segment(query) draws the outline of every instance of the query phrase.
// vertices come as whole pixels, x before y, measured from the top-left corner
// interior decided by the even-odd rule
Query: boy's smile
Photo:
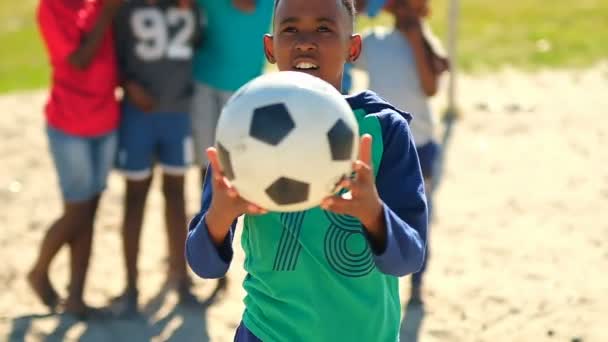
[[[273,34],[265,37],[265,52],[270,62],[277,64],[279,70],[304,72],[320,78],[340,89],[344,63],[356,59],[360,53],[361,43],[360,36],[352,34],[352,18],[340,0],[281,0],[276,8]]]
[[[311,54],[303,54],[295,57],[292,63],[292,70],[302,72],[313,75],[313,76],[320,77],[320,68],[318,58],[317,58]]]

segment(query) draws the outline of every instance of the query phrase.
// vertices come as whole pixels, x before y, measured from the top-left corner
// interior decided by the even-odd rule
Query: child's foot
[[[228,280],[227,277],[222,277],[224,278],[219,278],[218,281],[216,288],[217,293],[218,292],[222,292],[222,293],[227,291],[228,284]]]
[[[185,275],[173,273],[168,276],[166,283],[166,287],[169,289],[173,289],[177,292],[178,296],[179,304],[189,306],[198,306],[202,304],[198,299],[192,292],[192,281],[188,275]]]
[[[116,316],[126,318],[135,316],[139,313],[138,308],[138,290],[126,290],[124,293],[117,297],[113,298],[110,302],[110,307],[112,311]]]
[[[226,293],[228,286],[228,281],[226,277],[222,277],[224,278],[219,278],[217,282],[216,287],[212,293],[209,300],[213,301],[219,296],[225,293]]]
[[[197,297],[193,294],[192,290],[192,286],[190,282],[186,281],[179,284],[176,289],[178,294],[179,304],[187,306],[197,306],[201,304]]]
[[[101,308],[96,308],[87,306],[82,300],[72,300],[68,299],[65,304],[63,310],[63,314],[71,315],[78,320],[84,321],[94,319],[107,319],[112,317],[112,313],[108,310]]]
[[[409,305],[416,305],[418,306],[423,305],[422,295],[421,286],[417,285],[419,286],[412,285],[410,297],[408,304]]]
[[[44,273],[40,273],[32,269],[27,276],[27,280],[30,286],[34,292],[41,301],[46,306],[54,313],[59,303],[59,297],[57,293],[52,286],[48,277],[48,274]]]

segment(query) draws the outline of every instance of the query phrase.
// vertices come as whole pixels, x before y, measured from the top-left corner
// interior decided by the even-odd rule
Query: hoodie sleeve
[[[384,147],[384,151],[377,175],[376,184],[379,195],[384,204],[384,212],[386,227],[386,243],[383,250],[374,250],[374,256],[376,265],[382,273],[398,276],[402,276],[417,272],[421,267],[425,258],[427,223],[427,207],[423,181],[416,149],[406,119],[393,110],[385,110],[379,116],[382,132]]]
[[[236,219],[232,224],[230,230],[221,246],[216,246],[211,239],[205,219],[207,211],[211,203],[212,195],[212,187],[211,183],[212,175],[212,169],[208,168],[204,183],[202,201],[202,207],[200,213],[195,216],[189,225],[189,231],[186,242],[186,258],[189,265],[194,272],[199,276],[203,278],[220,278],[224,276],[228,270],[233,256],[233,251],[232,244],[236,227]]]

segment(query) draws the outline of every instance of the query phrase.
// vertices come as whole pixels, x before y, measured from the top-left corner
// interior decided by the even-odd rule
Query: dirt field
[[[432,257],[425,290],[426,304],[424,310],[407,310],[402,336],[403,340],[447,341],[608,341],[605,325],[608,314],[608,118],[608,62],[583,71],[546,71],[528,75],[510,69],[492,75],[462,77],[460,84],[462,119],[456,124],[447,155],[443,180],[436,199],[436,220],[431,233]],[[99,341],[230,341],[242,312],[242,253],[240,249],[230,272],[231,281],[228,294],[206,308],[195,310],[175,307],[176,295],[161,290],[165,272],[166,241],[162,224],[162,200],[157,183],[150,198],[144,229],[140,262],[142,299],[145,315],[141,320],[80,323],[64,315],[48,315],[25,284],[24,275],[36,256],[38,245],[49,223],[59,214],[60,204],[56,177],[47,150],[42,109],[46,94],[41,91],[0,96],[0,259],[3,263],[0,273],[0,341],[74,340]],[[123,180],[113,173],[99,215],[86,298],[91,304],[102,305],[123,288],[123,270],[118,227],[121,221]],[[67,254],[64,250],[52,268],[52,280],[63,294],[67,280]],[[197,211],[200,193],[194,171],[188,183],[189,213]],[[197,290],[202,297],[207,296],[214,284],[198,279]],[[442,95],[434,101],[438,111],[444,101]],[[407,280],[402,291],[407,294]]]

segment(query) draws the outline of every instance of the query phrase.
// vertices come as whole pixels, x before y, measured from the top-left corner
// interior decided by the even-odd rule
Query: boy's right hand
[[[206,221],[212,240],[219,246],[224,240],[232,222],[243,214],[255,215],[264,214],[268,211],[241,198],[236,189],[224,175],[221,168],[216,148],[211,147],[207,149],[207,155],[209,160],[213,178],[211,181],[213,193],[211,203],[206,216]]]
[[[125,94],[128,100],[139,109],[147,113],[153,111],[156,105],[155,100],[147,92],[142,86],[135,82],[129,81],[124,84],[124,88]]]

